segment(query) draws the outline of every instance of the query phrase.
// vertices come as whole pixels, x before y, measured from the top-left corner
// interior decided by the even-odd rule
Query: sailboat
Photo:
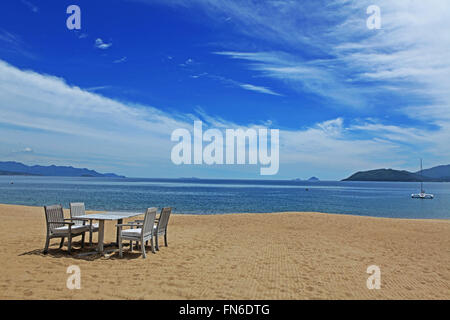
[[[432,194],[427,194],[424,189],[423,186],[423,177],[422,173],[423,169],[422,163],[422,159],[421,158],[420,169],[420,175],[422,179],[421,182],[421,192],[418,194],[413,194],[410,196],[414,199],[434,199],[434,195]]]

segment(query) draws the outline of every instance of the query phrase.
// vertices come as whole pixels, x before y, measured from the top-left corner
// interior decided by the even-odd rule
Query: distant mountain
[[[0,170],[0,176],[36,176],[36,175],[25,173],[17,172],[13,172]]]
[[[406,171],[402,171],[390,169],[377,169],[379,170],[374,170],[358,172],[354,174],[348,178],[342,181],[393,181],[412,182],[416,182],[421,181],[421,177],[413,173]]]
[[[434,167],[429,169],[425,169],[422,171],[422,175],[431,178],[435,179],[439,179],[450,180],[450,165],[442,165],[440,166]],[[416,174],[420,174],[420,171],[416,173]]]
[[[103,177],[124,178],[124,177],[112,173],[102,174],[95,171],[84,168],[82,169],[69,166],[57,166],[53,165],[49,166],[41,166],[37,165],[33,166],[28,166],[18,162],[8,161],[10,162],[0,162],[0,172],[12,173],[10,175],[28,175],[51,176],[56,176],[79,177]]]
[[[312,177],[310,178],[306,181],[312,182],[316,182],[321,181],[316,177]]]
[[[342,181],[376,181],[399,182],[418,182],[422,181],[427,182],[443,182],[447,181],[450,182],[450,177],[445,175],[446,171],[444,170],[438,169],[439,167],[423,170],[423,175],[420,175],[420,172],[416,173],[409,172],[404,170],[382,169],[358,172],[347,178]],[[441,171],[444,175],[440,175]]]

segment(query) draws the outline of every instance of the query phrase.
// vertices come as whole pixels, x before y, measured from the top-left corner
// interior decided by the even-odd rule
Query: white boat
[[[432,194],[427,194],[423,188],[423,181],[421,181],[421,192],[417,194],[413,194],[410,196],[414,199],[434,199],[434,195]],[[421,177],[423,177],[422,174],[423,169],[422,164],[422,160],[421,158],[421,162],[420,169],[421,167],[420,173]]]
[[[434,199],[434,195],[432,194],[426,194],[424,191],[418,194],[412,194],[411,197],[415,199]]]

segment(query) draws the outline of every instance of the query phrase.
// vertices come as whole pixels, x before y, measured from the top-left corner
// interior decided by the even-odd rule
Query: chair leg
[[[92,228],[89,233],[89,245],[92,246],[92,239],[93,235]]]
[[[68,240],[68,251],[70,255],[71,253],[72,239],[72,235],[70,234],[69,233]]]
[[[145,260],[146,257],[146,253],[145,244],[144,246],[142,241],[141,240],[141,245],[142,255]]]
[[[164,235],[164,238],[165,246],[168,247],[167,232],[167,230]]]
[[[65,238],[63,237],[62,236],[60,243],[59,249],[61,249],[63,247]]]
[[[151,243],[151,247],[152,253],[156,254],[154,253],[156,253],[154,245],[153,236],[151,240],[150,239]]]
[[[155,243],[156,251],[159,251],[159,238],[157,233],[155,236]]]
[[[132,253],[133,249],[133,241],[130,241],[130,250]]]
[[[122,238],[119,234],[119,257],[122,258],[123,258],[123,247],[122,242]]]
[[[47,234],[46,242],[44,250],[44,254],[47,254],[48,252],[49,243],[50,239],[48,235]]]
[[[83,233],[82,236],[81,244],[81,248],[84,248],[85,237],[85,233]]]

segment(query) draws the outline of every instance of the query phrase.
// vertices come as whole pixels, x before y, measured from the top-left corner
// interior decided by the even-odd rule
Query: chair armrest
[[[136,220],[133,222],[142,223],[145,221],[143,220]],[[155,218],[155,221],[159,221],[159,218]]]
[[[90,221],[94,219],[84,218],[72,217],[74,218],[66,219],[64,220],[77,220],[86,221]]]
[[[73,222],[74,220],[77,221],[81,221],[79,220],[84,221],[83,218],[66,218],[63,220]]]
[[[76,223],[72,222],[68,222],[56,221],[49,221],[46,223],[51,224],[62,224],[73,225]]]
[[[137,224],[129,223],[125,224],[117,224],[116,227],[132,227],[137,226]]]

